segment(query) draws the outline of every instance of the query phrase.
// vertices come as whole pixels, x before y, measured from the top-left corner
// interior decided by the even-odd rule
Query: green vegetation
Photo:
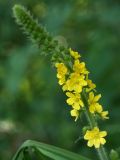
[[[19,1],[14,2],[4,1],[0,1],[0,17],[1,23],[0,30],[1,34],[0,53],[0,136],[0,159],[10,159],[17,149],[20,144],[25,140],[29,139],[33,139],[51,144],[68,149],[80,154],[85,155],[91,159],[95,158],[95,154],[88,148],[82,139],[80,130],[83,124],[79,121],[74,123],[68,113],[68,107],[65,103],[65,98],[60,88],[57,84],[55,73],[50,64],[49,57],[42,57],[41,55],[43,51],[37,49],[27,40],[25,36],[21,34],[18,27],[14,22],[11,8]],[[67,45],[67,43],[64,38],[68,39],[70,46],[81,53],[85,59],[93,77],[91,77],[97,85],[98,90],[104,97],[101,102],[103,106],[107,106],[106,110],[110,111],[110,117],[109,121],[105,122],[104,129],[108,131],[108,137],[109,141],[106,145],[109,152],[110,148],[119,150],[119,146],[120,142],[119,137],[120,131],[119,126],[120,118],[119,114],[120,108],[120,89],[119,85],[120,79],[120,74],[119,70],[120,66],[120,53],[119,39],[120,31],[119,29],[120,1],[110,1],[106,0],[98,1],[84,1],[80,0],[74,1],[67,1],[63,0],[59,2],[57,1],[40,1],[36,0],[24,1],[21,0],[20,3],[25,6],[30,10],[31,10],[34,16],[39,18],[40,24],[46,26],[47,30],[53,33],[53,37],[56,36],[55,39]],[[74,143],[78,138],[80,137],[78,142]],[[80,122],[81,127],[78,127]]]

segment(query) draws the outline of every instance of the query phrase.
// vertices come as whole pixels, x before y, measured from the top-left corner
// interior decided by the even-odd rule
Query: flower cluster
[[[94,96],[94,92],[93,91],[95,90],[96,86],[92,81],[93,80],[88,79],[88,75],[89,73],[87,69],[86,68],[85,63],[80,61],[80,57],[81,57],[79,53],[72,50],[72,49],[68,50],[70,51],[71,58],[73,59],[72,67],[72,71],[68,69],[66,65],[63,63],[56,63],[55,66],[57,69],[57,77],[59,80],[59,84],[63,86],[62,87],[63,91],[66,91],[66,94],[68,97],[67,101],[68,105],[72,106],[71,115],[71,116],[75,117],[75,120],[77,120],[79,116],[80,112],[80,110],[84,107],[84,103],[82,99],[81,98],[81,94],[83,90],[84,87],[87,93],[89,93],[88,103],[89,105],[89,110],[93,115],[98,114],[104,119],[108,119],[107,115],[108,113],[108,111],[103,111],[103,110],[102,106],[98,103],[99,98],[100,100],[101,95]]]
[[[87,86],[87,83],[86,78],[89,72],[87,70],[84,62],[80,62],[80,57],[81,57],[79,53],[74,51],[70,49],[70,54],[73,61],[72,67],[72,70],[68,69],[65,65],[64,63],[56,63],[55,66],[57,69],[57,77],[59,80],[59,84],[63,86],[62,87],[63,91],[65,91],[68,98],[67,100],[68,106],[69,104],[72,108],[70,114],[71,112],[71,116],[75,117],[75,120],[77,120],[79,116],[80,112],[80,111],[84,106],[84,104],[82,100],[81,95],[83,88],[83,87]]]
[[[75,117],[75,121],[79,118],[80,114],[80,112],[84,111],[87,109],[90,114],[94,117],[98,117],[98,116],[102,119],[108,119],[108,111],[103,111],[103,107],[98,102],[101,97],[101,94],[95,95],[96,89],[95,91],[96,86],[89,78],[89,71],[87,70],[84,62],[81,62],[81,57],[79,53],[74,51],[71,48],[69,51],[71,58],[71,63],[68,64],[63,62],[56,63],[55,66],[57,69],[57,77],[59,81],[59,83],[62,87],[63,91],[66,92],[67,100],[66,99],[67,104],[71,106],[71,110],[70,112],[72,117]],[[89,129],[86,133],[84,137],[85,140],[88,140],[88,146],[90,147],[94,145],[97,148],[99,148],[100,144],[104,144],[105,142],[104,138],[103,138],[106,134],[106,132],[105,131],[101,132],[98,130],[100,129],[95,126],[93,127],[91,131]],[[83,94],[84,92],[87,98],[87,103],[88,107],[86,109],[85,105],[86,105],[83,98]]]

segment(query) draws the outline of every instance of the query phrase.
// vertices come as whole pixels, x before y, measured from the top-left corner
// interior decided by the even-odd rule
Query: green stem
[[[107,160],[109,159],[108,155],[105,149],[105,146],[104,148],[102,144],[101,148],[102,152],[103,152],[104,156],[106,159]]]
[[[95,150],[97,151],[97,152],[100,159],[100,160],[104,160],[103,154],[101,149],[100,148]]]
[[[83,100],[85,104],[86,107],[85,108],[84,112],[86,117],[91,129],[92,129],[97,126],[98,126],[98,125],[93,115],[89,112],[88,107],[88,103],[87,98],[85,92],[83,92]],[[102,144],[100,147],[101,148],[96,149],[97,152],[100,160],[109,160],[108,156]]]
[[[97,127],[97,124],[95,120],[95,119],[87,109],[86,107],[85,114],[85,115],[87,119],[91,129],[93,129],[96,125]],[[100,147],[101,148],[96,149],[97,152],[100,160],[109,160],[109,159],[105,150],[102,144]]]
[[[96,149],[97,152],[99,156],[100,160],[109,160],[109,159],[104,147],[103,146],[102,144],[100,147],[101,148]]]

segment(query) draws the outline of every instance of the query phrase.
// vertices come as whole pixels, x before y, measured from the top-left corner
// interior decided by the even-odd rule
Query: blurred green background
[[[40,56],[40,52],[25,36],[15,22],[12,13],[12,6],[17,3],[21,4],[28,8],[33,13],[34,17],[38,18],[40,23],[46,26],[47,30],[51,32],[53,36],[58,36],[60,35],[66,38],[68,43],[73,49],[77,50],[81,53],[82,57],[91,73],[91,78],[97,85],[98,92],[102,94],[101,102],[106,110],[109,110],[110,114],[110,119],[101,124],[101,130],[108,130],[107,142],[106,147],[108,151],[112,148],[116,148],[120,146],[120,67],[120,0],[106,0],[57,0],[0,0],[0,160],[11,159],[16,150],[24,140],[31,139],[51,144],[94,158],[96,155],[94,150],[86,147],[86,142],[82,139],[76,143],[75,142],[78,137],[82,135],[81,129],[84,124],[84,120],[81,119],[75,123],[69,113],[70,107],[65,103],[66,98],[57,82],[55,69],[51,67],[51,64],[48,58]]]

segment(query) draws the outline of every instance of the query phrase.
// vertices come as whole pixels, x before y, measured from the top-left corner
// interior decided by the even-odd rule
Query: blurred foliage
[[[81,138],[79,142],[75,143],[76,139],[81,135],[81,128],[83,121],[81,118],[76,124],[69,115],[69,107],[65,102],[66,98],[62,92],[61,88],[57,85],[56,74],[49,61],[49,57],[42,58],[39,52],[26,38],[19,29],[12,16],[12,6],[17,3],[24,5],[33,13],[34,17],[38,17],[40,23],[42,23],[54,36],[59,37],[59,35],[65,37],[72,48],[77,50],[82,54],[82,58],[86,61],[86,65],[91,72],[91,77],[96,84],[99,92],[103,94],[101,102],[110,113],[110,119],[103,124],[105,125],[100,128],[105,129],[109,132],[106,146],[108,150],[118,148],[120,143],[119,134],[120,136],[120,70],[120,47],[119,43],[120,37],[120,1],[106,0],[68,0],[70,1],[62,0],[61,1],[55,0],[20,0],[8,0],[4,1],[0,0],[0,82],[0,159],[10,159],[18,147],[24,140],[29,139],[39,140],[44,142],[68,149],[84,155],[94,158],[95,155],[94,150],[87,148],[85,143]]]

